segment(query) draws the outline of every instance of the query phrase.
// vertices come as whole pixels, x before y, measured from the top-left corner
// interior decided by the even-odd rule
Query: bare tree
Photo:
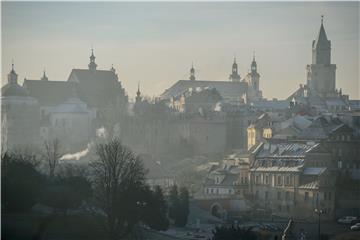
[[[44,143],[45,153],[44,153],[49,169],[49,174],[50,178],[53,178],[55,173],[56,168],[58,164],[59,160],[61,156],[60,151],[60,142],[58,138],[53,138],[55,139],[45,141]]]
[[[105,213],[106,219],[106,229],[109,234],[109,239],[118,239],[124,237],[130,233],[135,225],[139,221],[140,215],[139,210],[140,206],[143,201],[143,191],[145,187],[145,171],[141,161],[131,150],[123,145],[119,139],[115,138],[104,143],[99,143],[96,148],[98,158],[91,163],[94,175],[94,183],[95,197],[99,208]]]

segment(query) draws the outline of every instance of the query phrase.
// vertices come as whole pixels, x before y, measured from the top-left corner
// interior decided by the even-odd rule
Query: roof
[[[169,99],[173,97],[177,97],[190,89],[203,88],[214,88],[218,91],[225,102],[237,102],[241,101],[242,95],[246,93],[248,85],[244,82],[219,81],[215,81],[197,80],[193,81],[187,80],[180,80],[177,82],[163,93],[160,97],[163,99]]]
[[[273,143],[269,142],[271,143],[265,143],[260,151],[257,156],[257,158],[268,157],[266,158],[270,157],[274,158],[275,157],[280,159],[290,157],[294,159],[295,158],[304,158],[306,153],[310,150],[317,146],[319,144],[308,144],[303,142],[299,142],[291,143],[292,142]]]
[[[69,75],[68,82],[77,82],[79,85],[79,96],[82,100],[86,102],[92,107],[105,107],[111,103],[115,104],[118,96],[125,96],[125,92],[120,83],[117,76],[114,71],[108,70],[100,70],[78,69],[73,69]]]
[[[324,27],[322,22],[320,28],[316,41],[315,39],[315,46],[318,46],[330,44],[329,43]]]
[[[319,187],[319,181],[312,181],[314,182],[307,183],[300,186],[298,187],[301,189],[307,189],[311,190],[314,189],[318,189]]]
[[[1,94],[3,97],[12,96],[18,96],[27,97],[29,96],[28,92],[24,88],[17,84],[13,83],[9,83],[7,84],[1,88]]]
[[[286,109],[289,107],[290,101],[288,100],[261,100],[259,101],[255,101],[251,103],[252,106],[259,109],[266,109],[281,110]]]
[[[326,167],[308,167],[304,169],[303,174],[306,175],[320,175],[324,172],[326,171]]]
[[[300,166],[290,167],[283,167],[279,166],[267,167],[254,167],[249,171],[264,172],[301,172],[302,166],[303,165],[298,165]]]
[[[29,95],[37,99],[41,105],[56,105],[61,103],[65,101],[72,95],[72,86],[69,82],[63,81],[51,81],[33,80],[29,80],[25,79],[23,84],[24,88],[26,88],[29,93]]]

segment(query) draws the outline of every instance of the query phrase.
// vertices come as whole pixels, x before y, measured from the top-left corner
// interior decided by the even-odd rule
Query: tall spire
[[[323,21],[324,16],[322,14],[321,16],[321,24],[319,32],[317,38],[315,42],[315,46],[317,47],[321,47],[321,45],[327,46],[329,43],[326,32],[324,28]]]
[[[331,41],[328,40],[326,32],[323,23],[323,14],[321,17],[321,23],[319,31],[316,40],[314,40],[312,44],[313,56],[313,64],[330,64],[331,62]]]
[[[89,70],[96,70],[97,66],[97,64],[95,62],[95,58],[93,48],[91,48],[91,50],[90,63],[88,64]]]
[[[140,82],[138,82],[138,89],[136,93],[136,103],[142,102],[141,101],[141,97],[140,86]]]
[[[188,78],[192,81],[196,80],[195,73],[195,71],[194,66],[192,61],[192,65],[190,71],[190,78]]]
[[[236,56],[234,56],[234,61],[232,67],[232,71],[229,77],[229,81],[230,80],[234,82],[239,82],[240,80],[240,75],[238,73],[238,66],[236,62]]]
[[[256,71],[257,73],[257,64],[255,58],[255,51],[253,51],[253,59],[251,65],[251,72],[255,73]]]

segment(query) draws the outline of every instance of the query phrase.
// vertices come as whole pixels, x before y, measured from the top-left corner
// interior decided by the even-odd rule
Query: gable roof
[[[48,81],[34,80],[30,80],[24,79],[23,87],[29,92],[29,95],[39,100],[40,105],[46,105],[46,106],[59,104],[63,102],[67,99],[72,95],[72,87],[70,83],[65,81]]]
[[[194,80],[196,81],[184,80],[180,80],[177,82],[163,93],[160,97],[163,99],[169,99],[173,97],[177,97],[189,90],[191,88],[195,90],[197,88],[214,88],[218,91],[225,102],[237,102],[241,101],[242,95],[246,93],[248,87],[247,83],[243,82],[218,81]]]
[[[79,96],[82,100],[86,102],[92,107],[104,107],[111,103],[115,103],[116,97],[120,96],[125,97],[125,91],[122,87],[115,72],[110,70],[100,70],[78,69],[73,69],[69,75],[68,82],[77,82],[79,85]]]
[[[69,76],[68,81],[72,81],[76,80],[80,83],[84,82],[83,81],[95,83],[102,83],[100,84],[109,83],[114,83],[118,81],[118,78],[114,71],[108,70],[99,70],[79,69],[72,69],[72,70]]]

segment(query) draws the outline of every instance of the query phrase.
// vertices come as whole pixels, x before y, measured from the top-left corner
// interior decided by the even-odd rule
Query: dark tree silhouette
[[[84,200],[92,196],[92,192],[91,185],[89,181],[85,177],[81,176],[72,176],[70,177],[58,177],[49,181],[47,185],[44,190],[42,197],[42,203],[43,203],[53,208],[55,212],[61,212],[66,217],[68,210],[73,209],[80,207]]]
[[[146,204],[144,196],[145,180],[145,174],[146,172],[140,159],[134,155],[132,151],[123,145],[119,139],[115,138],[106,142],[97,144],[96,151],[98,157],[91,165],[93,170],[95,195],[97,205],[104,213],[106,217],[106,228],[110,239],[118,239],[124,237],[130,233],[135,225],[140,219],[143,206]]]
[[[2,186],[2,206],[5,211],[14,212],[23,212],[29,210],[37,201],[40,195],[44,178],[36,169],[33,160],[33,156],[28,156],[5,153],[2,158],[2,174],[1,178]]]
[[[178,188],[175,184],[170,190],[169,201],[170,208],[169,209],[169,216],[174,222],[175,226],[182,227],[186,226],[188,216],[189,214],[189,194],[188,190],[184,187],[180,188],[180,193],[178,192]]]
[[[175,223],[177,219],[180,211],[180,205],[179,198],[178,189],[176,185],[175,185],[171,187],[169,194],[169,216]]]
[[[169,226],[169,221],[167,217],[167,206],[162,190],[159,186],[156,186],[154,190],[154,191],[149,190],[147,193],[148,197],[146,202],[147,202],[145,210],[143,213],[143,220],[147,225],[153,229],[158,230],[167,230]]]
[[[179,202],[181,211],[179,212],[178,221],[176,221],[176,225],[182,227],[184,227],[187,223],[187,221],[189,213],[189,193],[187,189],[188,188],[183,187],[181,189],[180,187]]]
[[[49,171],[49,177],[52,178],[54,177],[56,168],[58,165],[59,160],[61,156],[60,151],[60,142],[58,138],[54,138],[56,139],[49,140],[44,142],[44,158],[45,158],[48,165]]]

